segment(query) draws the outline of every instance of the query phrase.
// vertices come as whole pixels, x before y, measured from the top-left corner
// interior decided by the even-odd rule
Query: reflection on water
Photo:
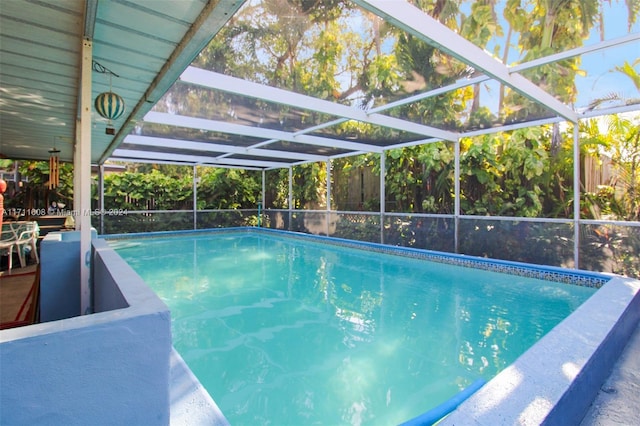
[[[479,377],[492,378],[595,292],[591,289],[399,257],[305,243],[300,241],[245,234],[148,240],[139,245],[120,243],[118,251],[171,308],[174,344],[232,424],[397,424],[438,405]]]

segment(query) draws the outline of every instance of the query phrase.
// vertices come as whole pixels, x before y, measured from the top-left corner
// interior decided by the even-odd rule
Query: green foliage
[[[551,156],[551,134],[548,127],[536,127],[463,140],[461,144],[461,209],[464,214],[534,217],[561,217],[568,211],[564,185],[570,176],[571,164],[565,160],[570,159],[571,145],[566,146],[561,155]]]
[[[602,154],[609,157],[612,165],[612,180],[607,185],[600,188],[596,194],[585,194],[585,204],[582,209],[586,214],[597,218],[599,214],[612,215],[617,219],[635,221],[640,220],[640,126],[637,121],[640,117],[632,118],[624,118],[620,116],[609,116],[606,121],[591,120],[581,124],[580,130],[584,139],[589,145],[593,154]],[[601,133],[599,123],[606,127],[607,133]],[[593,209],[594,204],[598,209]]]
[[[461,140],[461,208],[463,214],[566,218],[573,217],[573,133],[570,127],[563,134],[555,126],[543,126]],[[386,165],[386,212],[453,213],[454,189],[454,162],[453,147],[446,143],[436,143],[388,151]],[[334,160],[334,167],[347,172],[355,168],[365,168],[375,175],[379,175],[379,156],[371,154]],[[601,135],[593,138],[583,137],[581,147],[582,155],[604,144]],[[340,191],[346,191],[345,182],[334,182],[334,199],[339,199]],[[378,203],[376,199],[364,202]],[[334,204],[340,210],[340,204]]]
[[[520,34],[518,46],[522,53],[522,62],[533,60],[541,57],[581,46],[592,28],[599,19],[600,10],[598,0],[544,0],[533,3],[532,8],[525,2],[518,0],[508,0],[504,15],[511,27]],[[551,93],[566,103],[574,103],[577,93],[574,81],[579,72],[580,59],[576,57],[548,65],[539,66],[523,72],[522,74],[543,89]],[[509,91],[505,98],[502,110],[508,122],[547,116],[548,112],[544,107],[527,99],[516,91]]]
[[[388,151],[388,157],[385,183],[387,198],[387,211],[402,212],[453,213],[453,193],[454,189],[453,178],[453,160],[454,156],[450,145],[442,143],[435,143]]]
[[[572,262],[573,248],[573,231],[571,226],[564,224],[494,221],[466,219],[460,221],[460,227],[458,232],[460,236],[459,247],[460,252],[469,255],[494,258],[555,266],[566,266]]]
[[[586,225],[581,228],[581,268],[591,270],[606,271],[631,277],[640,278],[640,229],[632,227],[621,227],[614,225]]]
[[[60,163],[59,178],[59,186],[53,189],[48,189],[49,179],[49,161],[20,161],[18,169],[21,176],[25,180],[23,188],[13,188],[5,194],[5,208],[30,209],[46,209],[52,201],[64,204],[66,209],[73,209],[73,165],[69,163]],[[8,160],[3,160],[5,163],[5,167],[9,166],[14,167]]]
[[[149,173],[128,172],[108,175],[104,180],[104,197],[106,209],[114,208],[132,210],[178,210],[191,208],[192,200],[191,177],[187,175],[182,178],[168,176],[154,169]]]
[[[460,164],[461,188],[460,195],[462,212],[466,214],[478,214],[485,215],[501,209],[495,207],[494,203],[502,204],[501,188],[497,180],[499,176],[499,165],[496,158],[497,146],[495,139],[499,136],[485,136],[476,141],[470,140],[461,140],[461,153]]]
[[[336,230],[332,235],[332,237],[339,238],[354,239],[359,241],[376,242],[380,242],[380,229],[379,216],[356,216],[350,215],[337,223]]]
[[[171,231],[188,230],[193,229],[193,216],[192,212],[184,212],[178,211],[155,213],[133,213],[129,211],[127,214],[109,215],[104,215],[104,230],[106,234],[123,233],[135,233],[152,232]]]
[[[261,200],[261,177],[260,172],[242,170],[238,169],[206,168],[200,172],[201,183],[198,187],[198,209],[255,209]]]
[[[266,171],[265,176],[265,204],[265,208],[284,209],[288,207],[289,190],[288,179],[288,169],[278,169],[274,170]]]
[[[326,163],[323,162],[319,163],[309,163],[292,167],[292,198],[293,202],[292,209],[305,209],[310,210],[326,208],[326,196],[327,192],[326,183],[327,176],[326,171]],[[289,173],[288,169],[281,169],[267,172],[266,185],[266,208],[287,208],[289,195]]]
[[[326,163],[310,163],[293,167],[293,188],[294,208],[299,209],[317,209],[326,206]]]
[[[105,177],[105,207],[132,210],[193,210],[193,180],[191,168],[169,169],[175,173],[174,177],[167,175],[154,168],[149,173],[131,172],[112,174]],[[259,174],[255,172],[236,169],[208,168],[200,168],[199,175],[201,180],[197,188],[198,192],[198,209],[227,209],[256,208],[260,197],[261,183]]]
[[[496,14],[492,7],[493,1],[488,1],[476,1],[471,4],[471,14],[463,21],[462,30],[462,34],[466,39],[479,46],[485,46],[491,37],[504,35]]]

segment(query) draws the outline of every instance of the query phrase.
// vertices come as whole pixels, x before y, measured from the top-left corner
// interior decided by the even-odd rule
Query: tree
[[[597,194],[586,194],[587,203],[594,203],[597,207],[597,215],[603,214],[618,220],[636,221],[640,219],[640,124],[640,117],[628,118],[618,115],[612,115],[600,120],[591,119],[581,127],[587,141],[591,141],[592,145],[596,147],[593,151],[598,154],[605,154],[610,158],[613,170],[611,181],[606,185],[602,185]],[[601,125],[606,129],[606,133],[592,133]]]
[[[640,136],[640,116],[632,116],[612,115],[600,120],[593,119],[585,122],[581,126],[584,139],[591,141],[596,154],[603,153],[611,157],[615,173],[614,180],[608,187],[603,187],[597,195],[587,194],[587,201],[595,203],[604,214],[615,214],[618,219],[631,220],[638,220],[640,216],[640,145],[638,140]],[[610,72],[616,72],[630,78],[640,95],[640,73],[636,69],[640,64],[640,59],[636,59],[632,64],[626,61],[621,66],[617,66]],[[625,104],[634,104],[640,102],[638,98],[626,99],[616,93],[611,93],[608,97],[593,100],[588,108],[593,109],[605,103],[621,101]],[[600,128],[602,122],[607,133],[602,132]],[[630,2],[630,10],[635,2]]]
[[[213,168],[201,168],[199,175],[201,180],[198,189],[198,209],[256,209],[260,198],[261,185],[259,172],[236,169]]]
[[[598,0],[543,0],[533,3],[532,7],[520,0],[509,0],[505,9],[505,17],[514,30],[520,34],[518,44],[521,54],[521,62],[527,62],[548,55],[581,46],[598,19],[600,11]],[[551,93],[568,105],[573,103],[576,97],[575,76],[582,71],[579,70],[580,60],[578,56],[553,63],[536,67],[522,72],[522,74],[543,89]],[[506,117],[507,122],[546,117],[550,113],[541,105],[533,103],[514,91],[510,91],[504,98],[505,104],[502,109]]]
[[[104,200],[106,209],[145,210],[179,210],[192,208],[192,179],[188,175],[178,178],[164,174],[155,168],[148,173],[134,172],[115,173],[106,176],[104,180]]]

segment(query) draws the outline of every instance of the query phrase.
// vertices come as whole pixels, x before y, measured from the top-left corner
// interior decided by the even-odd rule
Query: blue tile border
[[[100,237],[109,240],[152,238],[158,238],[189,235],[200,235],[205,236],[209,234],[245,233],[272,234],[289,238],[307,241],[315,241],[338,246],[372,251],[382,253],[477,269],[551,281],[594,288],[599,288],[610,280],[612,276],[601,273],[507,261],[418,249],[330,237],[267,228],[245,227],[236,227],[183,231],[171,231],[147,233],[118,234],[102,236]]]

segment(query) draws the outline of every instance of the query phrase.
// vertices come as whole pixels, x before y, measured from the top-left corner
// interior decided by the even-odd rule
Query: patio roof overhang
[[[86,38],[93,43],[93,60],[117,75],[110,80],[108,74],[97,72],[95,66],[92,78],[92,99],[111,88],[124,99],[126,107],[124,116],[115,122],[115,135],[105,134],[106,120],[92,110],[91,161],[97,163],[110,150],[115,148],[162,96],[202,49],[243,3],[239,0],[199,1],[152,1],[45,0],[41,1],[5,1],[0,4],[0,157],[41,160],[49,157],[48,151],[55,145],[60,151],[60,161],[72,162],[77,135],[76,122],[80,116],[79,105],[82,44]]]
[[[542,65],[622,46],[640,52],[640,33],[633,33],[530,61],[508,66],[406,1],[355,0],[355,4],[468,67],[473,74],[440,87],[430,88],[376,106],[358,107],[196,67],[191,62],[245,2],[238,0],[161,2],[44,0],[30,2],[1,2],[0,10],[0,154],[8,158],[46,159],[52,146],[59,148],[61,161],[73,161],[79,111],[81,45],[85,38],[92,40],[94,61],[118,75],[110,80],[106,74],[93,72],[92,97],[111,88],[124,98],[127,108],[123,117],[115,122],[115,135],[105,135],[105,120],[92,112],[91,161],[99,164],[113,160],[270,169],[368,152],[376,152],[437,141],[456,141],[461,137],[561,121],[576,122],[580,119],[596,115],[640,110],[638,102],[607,109],[591,110],[568,105],[526,77],[526,71]],[[390,113],[393,109],[487,81],[502,85],[549,111],[543,116],[517,122],[501,122],[485,128],[446,128],[397,117]],[[315,114],[320,117],[316,122],[291,130],[265,126],[247,108],[244,120],[223,120],[153,108],[175,85],[220,93],[239,99],[247,99]],[[324,133],[348,121],[385,129],[408,137],[375,140]],[[154,125],[222,135],[218,138],[194,138],[142,133],[139,128]]]

